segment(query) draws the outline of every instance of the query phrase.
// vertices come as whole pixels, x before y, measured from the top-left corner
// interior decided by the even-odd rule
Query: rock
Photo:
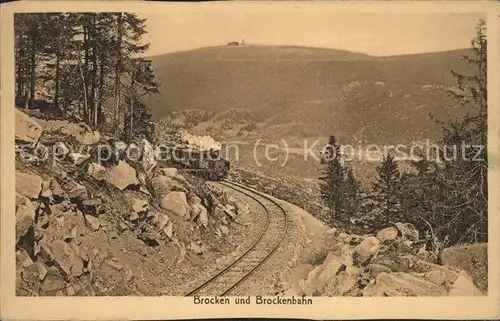
[[[66,289],[66,292],[68,296],[73,296],[77,293],[76,292],[73,287],[74,286],[69,285]]]
[[[200,211],[198,217],[198,224],[206,228],[208,225],[208,213],[206,208],[202,205],[198,205],[198,206],[200,209]]]
[[[31,144],[36,144],[41,136],[43,130],[40,124],[36,121],[23,112],[15,108],[15,127],[14,125],[15,133],[15,140],[21,142]]]
[[[337,231],[337,229],[333,227],[334,228],[331,228],[328,230],[326,232],[327,235],[335,235]]]
[[[59,270],[55,267],[50,267],[47,273],[43,283],[42,289],[47,292],[52,292],[64,289],[66,286],[63,276],[60,274]]]
[[[43,263],[39,261],[36,261],[32,266],[34,272],[37,276],[40,281],[43,281],[45,278],[48,272],[48,267]]]
[[[89,154],[85,154],[73,152],[74,153],[69,153],[68,156],[69,160],[73,162],[73,164],[77,165],[81,165],[84,161],[90,158],[90,156]]]
[[[323,290],[324,286],[325,286],[329,283],[331,279],[336,277],[341,271],[345,270],[346,267],[340,262],[336,260],[332,259],[329,263],[323,264],[324,267],[317,279],[317,287],[316,287],[321,293]]]
[[[467,272],[467,274],[471,276],[474,282],[482,292],[488,292],[488,257],[487,253],[488,243],[478,243],[476,244],[472,244],[456,246],[444,249],[441,254],[440,257],[442,264],[456,267],[462,269]]]
[[[54,179],[53,178],[50,182],[50,189],[52,193],[52,196],[56,199],[61,199],[65,197],[65,193],[58,182]]]
[[[177,168],[164,168],[160,169],[160,171],[164,176],[169,177],[176,177],[178,173]]]
[[[356,246],[354,250],[355,252],[359,257],[361,262],[363,262],[367,259],[371,257],[373,255],[379,250],[380,246],[380,242],[375,236],[372,236],[365,238],[361,243]]]
[[[16,170],[15,179],[15,188],[17,192],[31,199],[38,199],[39,196],[42,189],[42,185],[43,181],[41,177],[37,175],[33,174],[24,173]]]
[[[375,277],[382,273],[388,273],[392,272],[391,268],[387,266],[386,265],[373,263],[368,266],[370,273],[373,276],[371,277]]]
[[[171,239],[173,234],[173,225],[172,221],[169,221],[166,225],[165,227],[164,225],[163,231],[168,238]]]
[[[88,198],[88,195],[87,188],[81,184],[75,183],[74,187],[73,187],[68,191],[67,196],[71,199],[80,200],[82,201]]]
[[[133,211],[136,213],[140,213],[147,212],[149,209],[149,202],[146,200],[138,199],[134,199],[133,207]]]
[[[458,277],[452,285],[449,292],[449,296],[480,296],[484,295],[474,284],[471,278],[467,274],[465,271],[460,272]]]
[[[53,145],[54,151],[54,155],[57,160],[64,160],[71,151],[63,142],[57,142]]]
[[[157,157],[155,151],[147,139],[142,139],[141,143],[142,147],[142,165],[145,172],[148,173],[151,169],[155,167],[157,163]]]
[[[129,164],[124,161],[120,160],[118,164],[114,167],[110,168],[106,176],[106,181],[118,188],[118,189],[123,190],[130,186],[138,185],[139,182],[136,176],[136,172],[134,168],[132,168]]]
[[[21,267],[27,268],[27,267],[32,265],[33,263],[32,259],[31,259],[26,251],[27,250],[21,249],[17,251],[16,252],[16,262],[18,262],[19,263]]]
[[[77,257],[76,254],[69,244],[61,240],[56,240],[49,245],[50,252],[53,260],[57,262],[57,263],[67,276],[71,275],[71,269]]]
[[[88,166],[87,170],[87,174],[91,177],[98,181],[102,181],[106,179],[106,168],[103,166],[99,164],[95,163],[90,163]]]
[[[156,216],[156,222],[158,229],[163,229],[163,227],[165,227],[170,220],[170,219],[166,214],[158,213]]]
[[[199,244],[195,242],[191,242],[189,248],[193,253],[198,254],[203,254],[205,251],[205,246],[203,244]]]
[[[158,175],[154,177],[151,181],[151,185],[153,189],[157,194],[162,196],[167,194],[172,191],[180,191],[187,192],[186,188],[178,181],[170,177]]]
[[[50,188],[51,181],[43,181],[42,184],[42,189],[40,193],[40,197],[47,199],[49,199],[49,200],[53,198],[53,196],[52,192]]]
[[[100,213],[102,202],[101,198],[97,197],[89,199],[86,199],[82,201],[82,205],[80,209],[85,213],[88,214],[96,214]]]
[[[78,277],[82,275],[84,271],[84,265],[82,259],[78,256],[77,255],[74,259],[73,265],[71,268],[71,276],[74,277]]]
[[[222,224],[219,228],[221,233],[223,234],[221,235],[227,236],[229,233],[229,228],[227,226],[223,225]]]
[[[133,222],[139,219],[140,217],[137,212],[131,212],[129,216],[129,221]]]
[[[407,240],[411,242],[417,242],[419,239],[419,233],[418,231],[412,224],[408,223],[403,223],[399,222],[395,224],[397,229],[398,229],[402,236],[402,238]]]
[[[339,296],[343,296],[352,289],[354,288],[357,282],[356,278],[346,275],[340,275],[337,280],[336,293]]]
[[[29,229],[33,226],[35,218],[35,208],[30,200],[26,197],[16,192],[16,211],[15,215],[16,219],[15,229],[16,235],[16,244],[19,242],[20,238],[26,235]]]
[[[117,271],[121,271],[123,268],[123,266],[112,260],[107,260],[107,265],[111,267],[112,268]]]
[[[166,210],[178,216],[179,217],[184,218],[188,217],[189,213],[189,206],[187,202],[186,195],[184,192],[179,192],[175,191],[171,192],[162,198],[161,203],[161,207]]]
[[[100,225],[100,223],[99,219],[90,215],[85,215],[85,219],[88,224],[87,225],[92,231],[96,231],[99,229]]]
[[[433,282],[439,285],[443,284],[446,280],[447,279],[447,275],[444,271],[438,270],[435,270],[427,272],[424,275],[424,277]]]
[[[376,236],[378,240],[382,243],[383,243],[394,240],[397,238],[398,234],[398,229],[394,227],[388,227],[379,231]]]
[[[421,277],[401,272],[395,273],[380,273],[376,278],[375,282],[368,284],[363,290],[363,296],[445,296],[448,294],[446,289],[432,282]]]
[[[144,232],[139,235],[139,237],[142,241],[143,240],[144,243],[150,246],[158,246],[159,244],[158,239],[159,241],[159,235],[155,232]]]

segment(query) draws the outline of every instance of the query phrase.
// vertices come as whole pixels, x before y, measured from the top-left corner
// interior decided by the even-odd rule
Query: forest
[[[137,134],[150,134],[153,126],[148,108],[142,101],[144,97],[158,92],[158,86],[151,65],[151,61],[145,58],[149,45],[142,42],[145,33],[146,20],[131,13],[107,12],[105,13],[30,13],[16,14],[14,20],[15,28],[15,94],[17,107],[27,109],[40,109],[44,114],[53,117],[70,118],[87,123],[91,128],[114,134],[118,138],[129,140]]]

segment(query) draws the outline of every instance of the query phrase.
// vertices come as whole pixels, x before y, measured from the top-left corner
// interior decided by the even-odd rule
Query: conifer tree
[[[332,225],[336,220],[343,221],[347,221],[354,213],[357,207],[360,189],[360,184],[356,179],[353,172],[348,166],[344,164],[343,157],[341,150],[341,146],[337,143],[335,136],[331,135],[327,144],[324,149],[321,159],[321,171],[324,175],[320,177],[320,190],[321,196],[329,211],[329,220]]]
[[[382,163],[377,169],[378,176],[372,187],[375,194],[375,198],[378,205],[378,209],[383,217],[384,224],[388,224],[392,220],[397,220],[400,218],[401,210],[400,196],[401,186],[401,175],[399,171],[398,166],[393,156],[387,153],[383,158]]]

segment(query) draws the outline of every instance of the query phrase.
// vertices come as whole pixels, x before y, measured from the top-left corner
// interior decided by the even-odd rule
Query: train
[[[228,177],[230,169],[230,162],[225,158],[223,156],[221,152],[217,150],[203,150],[187,148],[178,148],[174,150],[171,161],[181,167],[181,169],[192,174],[203,178],[207,180],[216,181],[222,180]]]

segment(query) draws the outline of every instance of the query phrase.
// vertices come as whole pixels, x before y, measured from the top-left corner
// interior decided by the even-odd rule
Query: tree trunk
[[[90,106],[92,111],[92,124],[95,130],[97,126],[97,113],[96,100],[97,91],[96,93],[97,87],[97,50],[96,31],[95,33],[96,27],[96,21],[94,16],[92,23],[91,35],[92,53],[92,72],[91,77],[92,81],[91,86],[92,84],[91,91],[91,102]]]
[[[36,35],[34,30],[33,29],[31,36],[31,40],[30,61],[30,93],[28,107],[33,107],[34,105],[35,97],[36,75],[36,45],[35,43],[36,39]]]
[[[133,133],[133,128],[134,122],[133,124],[134,113],[133,115],[134,109],[135,96],[134,87],[134,73],[132,73],[131,85],[131,89],[130,96],[131,94],[130,103],[130,109],[129,114],[130,112],[129,127],[129,139],[130,143],[132,141]]]
[[[89,72],[88,68],[89,54],[89,38],[88,27],[84,26],[83,29],[84,35],[83,33],[84,39],[84,60],[83,79],[85,91],[85,98],[89,97],[89,91],[88,93],[89,86],[88,81],[89,83]],[[84,117],[85,121],[89,124],[91,123],[90,120],[91,111],[89,111],[88,106],[88,101],[87,99],[86,105],[87,105],[84,110],[86,111]]]
[[[123,26],[122,17],[122,13],[118,13],[117,24],[117,46],[115,70],[115,102],[114,119],[115,133],[116,135],[119,127],[118,121],[119,119],[120,92],[120,85],[121,63],[121,47]]]
[[[87,96],[87,91],[84,74],[81,62],[80,57],[77,57],[78,62],[78,66],[82,83],[83,89],[84,107],[83,113],[85,121],[87,118],[88,113]]]
[[[99,94],[98,99],[97,114],[98,122],[100,122],[99,120],[103,117],[102,104],[104,95],[103,91],[104,81],[104,56],[102,52],[100,55],[99,77],[99,81],[98,86],[99,87],[98,92]]]

